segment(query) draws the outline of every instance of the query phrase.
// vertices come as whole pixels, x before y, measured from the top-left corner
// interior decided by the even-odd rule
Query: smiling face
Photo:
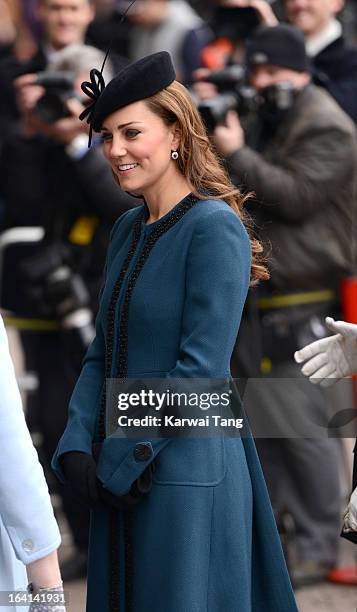
[[[138,101],[114,112],[104,120],[102,128],[103,149],[105,157],[110,163],[114,174],[123,190],[131,193],[142,194],[147,200],[152,193],[165,188],[177,177],[178,171],[176,163],[171,159],[171,151],[178,148],[179,140],[174,126],[168,127],[159,116],[150,111],[144,101]]]
[[[285,0],[285,6],[289,22],[294,25],[299,29],[307,36],[311,36],[323,30],[331,19],[344,7],[344,0]]]
[[[58,50],[63,48],[70,44],[83,43],[86,31],[95,14],[94,4],[89,0],[42,0],[39,7],[39,16],[45,30],[45,35],[48,43]]]

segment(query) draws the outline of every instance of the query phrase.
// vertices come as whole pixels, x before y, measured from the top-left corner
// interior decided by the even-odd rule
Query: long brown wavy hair
[[[244,209],[244,205],[251,194],[244,194],[233,185],[225,168],[215,152],[212,144],[208,137],[205,127],[188,91],[181,83],[174,81],[173,83],[153,96],[144,100],[149,110],[161,118],[168,127],[176,123],[180,135],[179,156],[177,161],[178,167],[192,187],[192,192],[201,199],[208,199],[215,197],[223,200],[235,211],[246,227],[251,243],[252,262],[251,271],[251,285],[255,285],[260,280],[265,280],[269,278],[269,273],[264,263],[263,248],[261,244],[252,234],[252,223]]]

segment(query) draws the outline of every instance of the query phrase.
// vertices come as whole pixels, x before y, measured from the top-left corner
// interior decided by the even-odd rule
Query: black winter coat
[[[313,62],[314,76],[316,83],[325,88],[335,99],[344,111],[357,123],[357,49],[347,46],[343,36],[341,36],[329,45],[313,58]]]

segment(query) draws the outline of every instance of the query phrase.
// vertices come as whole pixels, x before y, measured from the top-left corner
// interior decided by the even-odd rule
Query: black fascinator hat
[[[82,120],[86,119],[90,126],[89,147],[91,143],[92,131],[100,132],[103,121],[109,115],[117,110],[137,101],[150,97],[157,93],[172,83],[176,77],[170,54],[166,50],[145,57],[123,68],[106,86],[101,72],[96,69],[90,71],[90,81],[82,83],[82,91],[91,98],[92,102],[81,114],[79,118]]]

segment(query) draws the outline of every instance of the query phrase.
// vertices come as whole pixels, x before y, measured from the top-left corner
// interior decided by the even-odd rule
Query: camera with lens
[[[81,276],[73,271],[71,267],[71,253],[69,247],[61,243],[57,243],[42,247],[37,253],[30,258],[22,262],[20,266],[21,274],[24,279],[27,306],[39,317],[55,319],[59,324],[60,328],[66,332],[66,336],[72,338],[71,345],[79,352],[80,358],[88,347],[94,336],[93,316],[90,307],[90,296],[87,288]]]
[[[52,123],[58,120],[69,116],[70,114],[67,108],[66,101],[77,96],[74,90],[74,74],[71,72],[60,71],[60,72],[45,71],[37,73],[36,85],[42,86],[45,90],[44,95],[38,100],[34,110],[38,118],[45,123]]]
[[[270,86],[263,89],[259,92],[260,96],[259,109],[259,115],[266,120],[275,123],[280,123],[284,116],[290,109],[293,105],[296,97],[297,92],[293,84],[287,80]]]
[[[246,84],[245,69],[240,65],[232,65],[220,71],[214,71],[204,77],[205,81],[215,84],[219,92],[215,97],[203,101],[198,105],[198,109],[209,133],[213,132],[216,126],[225,123],[227,113],[231,110],[235,110],[241,119],[243,128],[247,128],[252,121],[256,118],[264,119],[273,123],[279,123],[292,106],[296,96],[296,91],[293,84],[288,81],[275,84],[259,91]]]
[[[258,111],[260,100],[258,92],[252,87],[246,84],[245,70],[241,65],[236,64],[219,71],[213,71],[203,79],[207,82],[213,83],[217,88],[219,93],[214,97],[210,99],[202,101],[197,107],[209,133],[212,133],[216,126],[220,124],[224,124],[227,113],[231,110],[235,110],[243,120],[250,118],[256,115]]]

